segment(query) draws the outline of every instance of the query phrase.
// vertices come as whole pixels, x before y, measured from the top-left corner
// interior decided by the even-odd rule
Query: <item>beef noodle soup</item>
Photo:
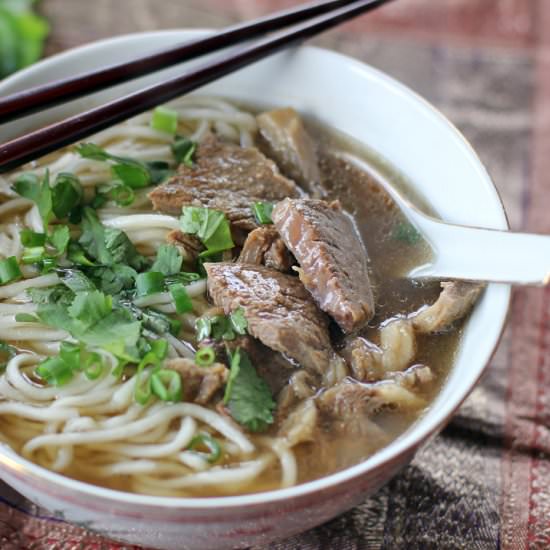
[[[228,495],[282,488],[320,477],[364,460],[404,432],[430,405],[451,367],[462,323],[481,292],[480,285],[452,282],[417,283],[403,274],[430,258],[427,245],[376,184],[376,177],[398,177],[364,148],[317,124],[304,122],[292,108],[260,112],[215,98],[191,96],[102,132],[88,142],[64,149],[0,179],[0,354],[0,439],[22,456],[46,468],[101,486],[151,495],[182,496]]]

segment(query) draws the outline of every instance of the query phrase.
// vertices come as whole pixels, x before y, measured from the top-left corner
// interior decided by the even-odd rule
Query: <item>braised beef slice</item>
[[[180,214],[183,206],[191,206],[206,207],[223,211],[234,227],[250,231],[258,226],[251,210],[252,203],[260,201],[275,202],[287,197],[299,197],[299,190],[295,183],[282,175],[273,161],[267,158],[255,147],[242,147],[221,141],[213,135],[209,135],[198,145],[194,163],[192,167],[181,164],[176,175],[166,183],[155,188],[149,195],[155,209],[171,214]]]
[[[238,261],[242,263],[261,265],[275,269],[282,272],[288,272],[294,261],[292,256],[276,230],[272,225],[265,225],[258,228],[249,233],[241,251]]]
[[[186,358],[177,358],[166,361],[166,368],[179,372],[182,376],[184,393],[183,398],[184,401],[193,401],[199,404],[207,404],[214,396],[227,382],[229,371],[225,365],[220,363],[215,363],[207,367],[202,367],[195,364],[194,361]]]
[[[314,144],[297,112],[291,108],[283,108],[262,113],[257,116],[260,138],[260,145],[269,157],[276,161],[283,174],[297,182],[302,188],[313,196],[320,197],[324,195],[320,183],[321,178]]]
[[[226,315],[242,306],[248,325],[248,332],[268,347],[279,352],[296,361],[304,368],[313,372],[322,373],[329,368],[332,352],[326,316],[320,311],[297,277],[290,276],[263,266],[234,263],[206,263],[208,292],[216,305],[223,307]]]
[[[338,201],[330,202],[312,199],[286,199],[276,205],[272,214],[273,221],[282,238],[300,265],[300,278],[322,310],[330,314],[346,333],[354,332],[364,327],[374,314],[373,297],[368,274],[366,252],[349,216],[343,212]]]
[[[411,316],[414,329],[420,333],[433,333],[448,330],[452,324],[467,315],[476,302],[485,286],[484,284],[461,281],[454,281],[450,282],[442,282],[441,286],[443,290],[435,303],[428,307],[420,310]]]

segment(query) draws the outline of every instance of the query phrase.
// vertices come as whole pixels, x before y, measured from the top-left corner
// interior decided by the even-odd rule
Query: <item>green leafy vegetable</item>
[[[154,271],[148,271],[150,272],[140,273],[136,279],[136,289],[138,298],[164,291],[164,285],[165,279],[162,273]]]
[[[20,235],[22,245],[26,247],[44,246],[46,242],[46,233],[39,233],[35,232],[30,229],[25,228],[21,230]]]
[[[230,315],[230,319],[231,325],[234,331],[238,334],[243,335],[247,333],[247,329],[248,325],[247,321],[244,315],[244,310],[241,306],[234,311]]]
[[[22,274],[19,267],[17,259],[15,256],[12,256],[7,258],[0,260],[0,285],[6,284],[22,278]]]
[[[171,134],[176,134],[178,123],[178,115],[177,111],[161,106],[154,109],[151,120],[151,126],[153,129]]]
[[[272,224],[273,222],[271,217],[274,206],[273,203],[263,202],[256,202],[252,204],[253,213],[255,217],[259,224]]]
[[[83,191],[79,179],[74,175],[70,173],[59,173],[56,178],[52,190],[52,196],[53,212],[58,219],[64,219],[81,203],[83,196]]]
[[[54,215],[53,212],[52,191],[49,184],[49,173],[47,169],[41,182],[34,173],[25,173],[19,176],[11,188],[21,196],[35,202],[37,206],[44,225],[45,231]]]
[[[26,313],[19,313],[15,315],[15,320],[18,322],[24,322],[31,323],[38,322],[38,318],[34,315]]]
[[[202,252],[200,256],[208,256],[234,247],[229,223],[224,213],[213,209],[197,207],[184,207],[182,215],[180,219],[180,224],[183,232],[196,235],[202,242],[207,250]]]
[[[228,316],[222,315],[215,315],[211,317],[202,317],[198,318],[195,324],[196,337],[198,341],[211,337],[215,340],[226,340],[230,341],[235,339],[237,334],[242,335],[246,334],[248,325],[242,308],[238,308]]]
[[[49,242],[54,248],[58,256],[59,255],[63,254],[66,250],[70,240],[70,232],[68,226],[61,226],[57,225],[53,230],[49,238]]]
[[[178,314],[183,314],[192,311],[193,307],[192,301],[183,285],[179,283],[168,286],[169,290],[172,297]]]
[[[266,430],[269,424],[274,423],[273,412],[276,406],[267,383],[258,375],[249,358],[244,350],[238,348],[232,355],[230,373],[224,396],[224,403],[228,408],[233,418],[252,432],[260,432]]]
[[[49,27],[46,20],[32,12],[33,0],[1,0],[0,5],[0,79],[12,73],[37,61],[41,56],[44,42],[49,32]]]
[[[39,363],[35,370],[36,374],[39,376],[49,384],[56,386],[62,386],[69,382],[73,377],[73,371],[69,365],[60,357],[51,357]]]
[[[151,271],[161,272],[163,275],[168,276],[174,275],[180,272],[183,260],[183,259],[176,246],[169,244],[164,244],[159,247],[155,261],[151,267]]]
[[[185,137],[178,136],[175,141],[172,145],[172,152],[177,164],[184,164],[185,166],[192,167],[193,163],[193,158],[198,144]]]

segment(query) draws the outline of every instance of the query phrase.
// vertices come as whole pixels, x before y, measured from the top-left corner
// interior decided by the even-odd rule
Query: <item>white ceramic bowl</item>
[[[425,416],[394,442],[363,463],[316,481],[279,491],[243,496],[201,499],[149,497],[118,492],[85,484],[45,470],[21,458],[6,448],[0,449],[0,477],[31,500],[75,523],[80,523],[115,539],[162,549],[220,549],[245,547],[292,535],[321,523],[355,505],[386,482],[411,459],[418,447],[441,429],[475,385],[495,349],[504,324],[510,296],[510,286],[490,285],[468,322],[454,367],[442,391]],[[443,116],[410,90],[379,71],[348,57],[318,48],[305,47],[277,55],[203,88],[202,92],[256,103],[260,101],[273,106],[291,106],[367,144],[405,174],[444,220],[502,229],[507,229],[506,217],[497,193],[487,173],[472,149],[460,134]],[[126,59],[184,40],[201,36],[207,31],[169,31],[130,35],[91,44],[48,59],[0,83],[0,94],[21,90],[33,85]],[[103,101],[148,82],[153,82],[178,71],[172,68],[142,80],[0,127],[0,141]]]

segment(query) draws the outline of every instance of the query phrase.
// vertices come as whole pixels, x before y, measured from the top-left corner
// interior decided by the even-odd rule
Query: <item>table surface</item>
[[[417,455],[412,464],[378,493],[353,510],[305,534],[269,546],[273,549],[456,549],[550,549],[550,460],[550,396],[544,390],[550,380],[550,289],[517,289],[514,293],[510,318],[502,342],[485,376],[444,432]],[[318,44],[352,55],[393,75],[427,98],[445,113],[473,144],[500,191],[513,229],[550,233],[550,32],[550,0],[402,0],[316,39]],[[47,47],[48,54],[103,37],[136,31],[180,27],[218,27],[242,19],[248,19],[298,2],[282,0],[96,0],[92,3],[74,0],[43,0],[40,9],[52,22],[52,34]],[[6,488],[1,488],[0,497],[0,548],[7,550],[69,548],[129,548],[103,540],[74,526],[49,522],[47,515]]]

